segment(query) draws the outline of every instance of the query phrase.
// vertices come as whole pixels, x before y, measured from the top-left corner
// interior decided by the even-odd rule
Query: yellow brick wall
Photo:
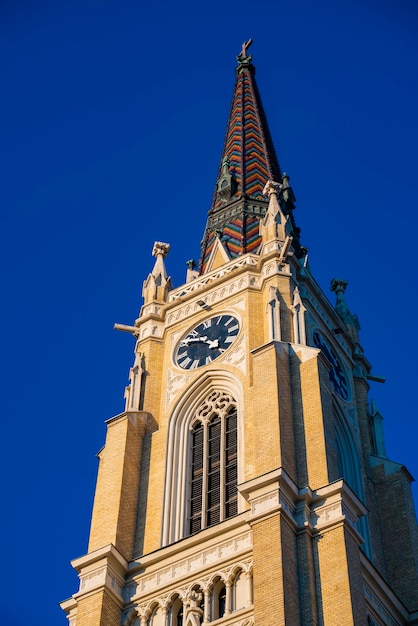
[[[284,592],[282,558],[282,549],[280,537],[280,517],[278,514],[253,525],[253,561],[254,577],[253,581],[254,589],[254,620],[256,625],[262,625],[271,623],[272,616],[274,616],[274,623],[278,626],[284,624]]]
[[[144,535],[143,550],[145,554],[155,550],[161,547],[161,540],[163,509],[163,502],[165,479],[165,465],[167,446],[167,434],[165,430],[160,429],[152,434],[149,476],[146,507],[147,511]]]
[[[116,603],[114,599],[110,597],[108,593],[104,591],[101,591],[82,599],[78,602],[77,613],[77,626],[116,626],[120,624],[121,618],[121,609]]]
[[[328,484],[328,471],[322,407],[321,393],[318,368],[318,359],[314,357],[300,364],[300,387],[301,409],[303,416],[303,427],[306,453],[307,479],[310,488],[314,490]]]
[[[142,441],[146,428],[146,415],[139,413],[127,413],[109,423],[106,444],[100,455],[100,463],[93,512],[89,545],[89,552],[93,551],[111,543],[116,547],[127,560],[132,558],[136,522]]]
[[[243,326],[247,341],[247,348],[249,352],[254,349],[265,343],[267,335],[265,329],[266,311],[261,293],[257,291],[247,291],[245,298],[245,309],[243,313]],[[251,332],[247,331],[251,328]]]
[[[254,601],[254,623],[261,626],[283,625],[296,626],[300,624],[299,617],[296,546],[294,533],[285,520],[278,513],[253,525]]]
[[[349,536],[349,551],[346,547],[346,531],[343,523],[326,532],[316,538],[314,547],[317,551],[318,570],[317,575],[317,584],[321,597],[321,604],[319,608],[323,615],[324,626],[366,626],[366,617],[361,575],[359,565],[358,547],[353,544],[353,539]]]
[[[251,468],[251,475],[245,475],[245,481],[261,475],[281,466],[282,462],[279,421],[279,400],[278,396],[275,346],[271,344],[253,356],[253,384],[250,397],[251,399],[250,414],[245,410],[246,465],[247,471]]]
[[[269,285],[275,285],[281,292],[282,341],[292,341],[291,291],[289,278],[276,278],[264,283],[263,290],[249,289],[239,297],[245,304],[239,308],[245,334],[247,367],[246,377],[233,366],[223,366],[243,382],[244,399],[245,480],[249,480],[282,466],[295,482],[315,489],[328,484],[329,478],[318,358],[315,354],[307,360],[290,354],[287,346],[269,342],[266,309]],[[168,427],[173,404],[166,410],[167,368],[172,366],[171,354],[178,337],[203,319],[216,314],[215,306],[210,314],[205,311],[182,320],[166,332],[163,339],[150,339],[143,342],[140,349],[145,356],[145,390],[143,407],[155,422],[155,429],[147,442],[149,470],[140,499],[139,513],[136,499],[139,483],[142,440],[145,430],[135,429],[125,418],[110,424],[106,447],[102,453],[89,549],[93,550],[112,541],[128,560],[132,558],[134,537],[136,542],[135,554],[154,552],[161,547]],[[256,624],[270,626],[273,614],[275,624],[299,625],[300,621],[299,591],[304,601],[303,624],[316,623],[317,613],[322,612],[325,626],[348,626],[357,623],[353,616],[359,608],[352,604],[344,531],[342,526],[325,533],[312,547],[308,531],[298,537],[280,512],[253,525],[254,563],[254,611]],[[319,577],[316,581],[323,601],[317,612],[314,560],[318,565]],[[187,379],[184,394],[196,378],[212,368],[202,368]],[[229,310],[228,302],[223,302],[220,311]],[[106,599],[109,616],[114,607]],[[350,548],[354,559],[356,546]],[[237,298],[230,299],[233,307]]]
[[[292,478],[296,481],[296,469],[291,391],[289,373],[289,357],[286,349],[280,350],[274,343],[270,343],[254,353],[252,357],[253,384],[248,395],[249,401],[245,409],[245,430],[246,452],[245,462],[247,470],[246,481],[282,466]]]
[[[162,339],[148,339],[141,343],[140,351],[144,354],[145,371],[143,375],[143,385],[144,393],[142,409],[150,413],[159,425],[159,419],[161,408],[161,387],[164,370],[163,366],[164,360],[164,352],[165,346]]]
[[[301,622],[305,625],[312,625],[318,623],[318,618],[316,597],[314,559],[311,532],[306,528],[302,531],[299,530],[297,537],[297,549],[299,577],[299,593],[301,612]]]

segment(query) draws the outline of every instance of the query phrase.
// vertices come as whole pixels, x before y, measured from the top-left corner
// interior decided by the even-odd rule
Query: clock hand
[[[219,339],[211,340],[207,338],[209,337],[205,336],[201,336],[197,337],[187,337],[180,342],[183,344],[189,345],[193,343],[204,343],[208,344],[209,348],[212,349],[219,348]]]
[[[198,337],[187,337],[184,339],[183,339],[181,343],[184,344],[188,345],[191,343],[197,343],[201,342],[206,343],[207,341],[207,336],[200,336]]]
[[[211,349],[219,348],[219,340],[217,339],[213,340],[209,340],[205,341],[209,346],[210,350]]]

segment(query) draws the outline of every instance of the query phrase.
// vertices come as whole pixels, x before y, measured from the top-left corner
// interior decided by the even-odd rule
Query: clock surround
[[[190,329],[188,331],[177,344],[174,350],[173,359],[176,366],[184,370],[196,369],[211,364],[214,360],[218,358],[231,347],[237,338],[240,331],[240,322],[234,315],[227,313],[222,313],[204,320]]]

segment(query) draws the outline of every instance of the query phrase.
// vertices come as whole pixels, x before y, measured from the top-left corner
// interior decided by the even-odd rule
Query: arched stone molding
[[[196,580],[198,581],[193,581],[186,589],[184,594],[184,598],[185,598],[189,597],[192,592],[198,590],[202,592],[203,593],[207,586],[207,585],[208,584],[201,580]]]
[[[252,572],[252,561],[243,561],[234,564],[229,571],[226,578],[232,582],[235,580],[237,574],[241,572],[245,573]]]
[[[227,579],[227,574],[224,572],[217,571],[212,574],[211,575],[207,582],[207,589],[208,589],[211,594],[215,585],[216,585],[218,581],[223,581],[221,582],[225,583]]]
[[[360,468],[359,453],[358,448],[354,440],[350,427],[347,422],[343,412],[337,403],[333,401],[335,438],[337,452],[338,468],[340,475],[356,494],[359,498],[363,498],[363,486]]]
[[[336,445],[339,474],[359,498],[364,502],[364,489],[360,461],[360,454],[350,427],[347,422],[343,412],[335,401],[333,402],[334,416],[335,440]],[[364,540],[363,549],[366,555],[371,559],[371,551],[370,536],[367,519],[363,517],[358,520],[358,529]]]
[[[210,621],[214,621],[232,613],[230,607],[231,606],[230,597],[231,584],[219,576],[213,582],[210,600]]]
[[[184,537],[189,483],[189,442],[190,430],[196,418],[196,414],[210,393],[217,391],[230,396],[235,402],[238,418],[237,422],[238,436],[238,483],[243,480],[243,400],[243,394],[242,387],[236,375],[224,370],[212,370],[204,373],[189,386],[174,409],[169,419],[166,461],[166,485],[164,497],[162,545],[167,545]],[[245,505],[241,497],[238,493],[238,511],[242,511]]]
[[[231,586],[230,608],[232,612],[248,607],[252,605],[253,588],[252,571],[252,562],[247,562],[245,563],[239,563],[234,565],[228,574],[227,579]]]
[[[183,595],[178,593],[176,594],[172,594],[170,602],[168,604],[168,609],[167,613],[168,621],[169,626],[177,626],[179,619],[180,614],[184,616],[184,610],[185,606],[184,599]]]
[[[166,621],[166,617],[168,609],[167,605],[167,601],[160,598],[153,598],[148,604],[145,608],[139,608],[139,612],[141,613],[141,626],[143,622],[146,625],[150,624],[150,626],[165,626]]]
[[[172,605],[178,598],[183,602],[184,602],[187,596],[187,591],[184,589],[175,589],[168,595],[165,601],[166,606],[170,609]]]

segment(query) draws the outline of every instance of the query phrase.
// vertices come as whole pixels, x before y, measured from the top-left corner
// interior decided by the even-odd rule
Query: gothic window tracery
[[[244,499],[238,492],[237,486],[241,477],[242,466],[238,460],[243,450],[243,434],[239,408],[242,402],[242,393],[236,379],[227,372],[211,372],[210,374],[204,373],[175,407],[169,422],[169,433],[167,451],[162,542],[166,545],[235,516],[240,511]]]
[[[190,434],[190,454],[191,458],[190,481],[190,490],[188,510],[187,535],[193,533],[236,515],[238,511],[237,500],[237,410],[235,401],[231,396],[222,392],[212,392],[200,406],[193,421]]]

